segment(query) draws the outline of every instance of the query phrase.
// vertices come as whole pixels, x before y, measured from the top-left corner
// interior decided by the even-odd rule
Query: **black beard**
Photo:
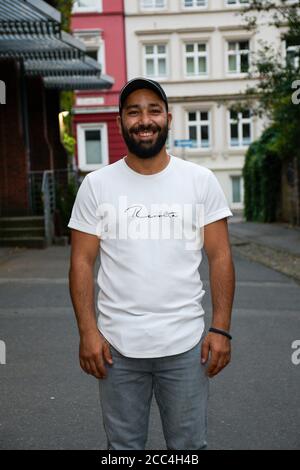
[[[132,128],[128,131],[124,126],[121,120],[122,134],[125,142],[127,146],[129,151],[136,156],[142,159],[152,158],[159,154],[162,149],[165,145],[168,137],[168,121],[166,121],[166,125],[164,127],[149,125],[151,126],[144,126],[142,125],[136,128]],[[149,141],[137,142],[132,135],[134,133],[141,132],[145,132],[149,131],[158,132],[158,135],[154,144],[151,144]]]

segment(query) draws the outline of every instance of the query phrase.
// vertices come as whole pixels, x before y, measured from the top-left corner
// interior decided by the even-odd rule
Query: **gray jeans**
[[[129,358],[122,355],[114,348],[110,346],[113,362],[112,366],[107,364],[107,378],[99,381],[101,403],[104,427],[107,437],[107,450],[144,450],[147,439],[150,409],[153,391],[159,408],[167,449],[182,450],[198,450],[206,448],[208,385],[208,378],[205,373],[206,366],[201,365],[201,341],[190,350],[181,354],[159,358]]]

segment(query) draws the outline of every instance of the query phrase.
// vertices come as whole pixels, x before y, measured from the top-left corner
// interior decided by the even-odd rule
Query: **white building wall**
[[[128,79],[140,76],[145,76],[143,44],[167,44],[168,75],[158,79],[166,91],[173,114],[173,121],[170,139],[170,150],[172,154],[195,162],[213,170],[221,183],[231,208],[243,208],[243,193],[240,203],[233,203],[232,176],[241,176],[247,147],[230,148],[230,130],[228,120],[228,106],[237,101],[247,86],[253,84],[246,74],[229,74],[227,70],[227,40],[249,40],[251,52],[259,49],[259,40],[270,40],[276,48],[281,48],[280,32],[262,23],[257,34],[247,30],[243,25],[238,7],[226,7],[226,0],[207,0],[208,7],[188,11],[182,7],[183,0],[166,0],[166,8],[162,10],[143,11],[140,6],[141,0],[125,0],[125,19]],[[211,114],[211,148],[202,148],[182,149],[174,146],[174,141],[180,139],[188,139],[187,111],[209,110]],[[207,43],[208,51],[208,76],[187,77],[185,73],[185,44],[187,42],[203,41]],[[259,138],[265,124],[253,117],[252,128],[252,140]],[[243,191],[243,183],[241,179],[241,188]]]

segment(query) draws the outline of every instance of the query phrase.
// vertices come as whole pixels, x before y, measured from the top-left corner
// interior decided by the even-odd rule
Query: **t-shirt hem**
[[[197,340],[192,343],[192,344],[178,350],[172,350],[171,353],[166,354],[160,353],[156,353],[156,356],[151,353],[147,354],[143,353],[141,354],[133,352],[124,351],[124,350],[121,351],[114,343],[110,338],[109,334],[108,336],[101,328],[101,334],[103,335],[113,348],[117,350],[117,352],[126,357],[131,358],[143,359],[152,358],[160,358],[167,357],[175,355],[182,354],[188,351],[197,345],[200,341],[202,337],[204,330],[204,324],[202,330],[199,330],[200,334],[197,336]],[[100,332],[100,327],[99,330]]]
[[[95,229],[94,229],[90,226],[77,221],[73,219],[72,218],[69,222],[68,226],[69,228],[78,230],[92,235],[96,235],[99,239],[100,238]]]
[[[204,225],[207,225],[211,223],[226,217],[232,217],[233,215],[231,211],[227,208],[223,209],[221,209],[213,213],[206,218],[205,217]]]

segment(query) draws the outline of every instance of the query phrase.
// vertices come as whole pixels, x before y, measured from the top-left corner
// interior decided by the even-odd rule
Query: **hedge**
[[[244,214],[247,221],[274,222],[276,219],[280,199],[281,171],[282,161],[276,150],[276,141],[278,134],[275,127],[270,127],[264,131],[260,139],[251,144],[247,152],[243,172],[245,192],[245,205]]]

